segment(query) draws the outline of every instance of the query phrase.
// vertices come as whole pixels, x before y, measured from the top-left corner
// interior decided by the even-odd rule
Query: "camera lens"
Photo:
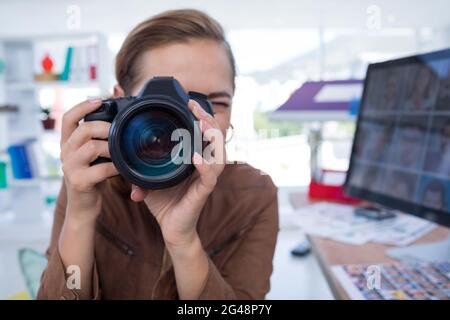
[[[138,174],[147,178],[167,176],[176,171],[181,165],[176,158],[182,156],[182,150],[180,142],[176,141],[172,141],[172,133],[176,130],[185,127],[179,117],[165,110],[158,110],[156,107],[151,109],[144,109],[137,113],[126,122],[123,126],[120,143],[124,161],[129,168]]]
[[[137,139],[139,139],[136,149],[136,153],[138,158],[142,159],[149,162],[156,161],[166,158],[170,154],[172,150],[175,145],[174,141],[171,141],[170,132],[176,129],[171,125],[173,124],[166,121],[160,123],[153,125],[151,125],[143,130],[143,131]]]
[[[120,111],[112,123],[108,140],[111,159],[121,176],[131,183],[146,189],[163,189],[176,185],[191,175],[195,168],[191,162],[193,152],[202,152],[202,136],[194,117],[186,106],[168,97],[158,96],[154,98],[136,99],[135,102]]]

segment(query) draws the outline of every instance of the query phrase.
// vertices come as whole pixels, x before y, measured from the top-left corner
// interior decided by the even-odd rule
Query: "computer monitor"
[[[370,64],[367,71],[352,150],[349,169],[345,184],[345,190],[349,194],[389,208],[397,209],[438,223],[450,228],[450,49],[378,63]]]

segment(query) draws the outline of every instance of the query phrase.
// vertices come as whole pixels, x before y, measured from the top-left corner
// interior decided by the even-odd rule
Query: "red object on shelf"
[[[51,73],[52,71],[53,65],[53,61],[49,55],[48,52],[44,57],[41,63],[42,63],[42,66],[45,73]]]
[[[50,117],[42,121],[42,123],[45,130],[54,130],[55,128],[55,126],[56,120],[53,118]]]
[[[308,195],[309,199],[314,200],[323,200],[343,203],[352,204],[356,204],[362,202],[359,199],[349,196],[344,193],[343,186],[342,184],[338,185],[324,183],[325,175],[330,174],[340,174],[344,175],[347,174],[343,171],[331,170],[321,170],[319,177],[312,178],[309,186]]]
[[[97,78],[97,69],[95,65],[90,65],[89,70],[89,72],[90,80],[96,80]]]

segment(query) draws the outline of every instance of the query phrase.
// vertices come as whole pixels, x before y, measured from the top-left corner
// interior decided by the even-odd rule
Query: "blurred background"
[[[237,85],[232,114],[234,134],[227,146],[230,158],[245,161],[269,174],[280,189],[280,211],[282,227],[292,207],[291,192],[308,188],[312,176],[320,169],[343,171],[347,170],[357,110],[366,69],[369,63],[450,47],[450,2],[443,0],[414,1],[308,0],[249,1],[204,0],[182,1],[129,0],[125,1],[88,0],[1,0],[0,5],[0,299],[11,297],[25,290],[26,284],[16,254],[22,248],[33,248],[43,253],[48,243],[54,204],[61,181],[61,170],[59,162],[59,136],[62,113],[89,96],[110,96],[114,83],[114,58],[126,34],[139,22],[164,10],[189,7],[204,10],[222,23],[236,58],[238,69]],[[283,251],[288,247],[278,247],[269,298],[331,298],[330,294],[313,258],[303,261],[287,261]],[[300,273],[306,275],[293,285],[283,273]],[[294,238],[280,244],[288,246]]]

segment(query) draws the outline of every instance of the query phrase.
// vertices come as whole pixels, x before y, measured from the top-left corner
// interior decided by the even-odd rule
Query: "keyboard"
[[[348,295],[350,299],[379,300],[450,300],[450,261],[443,261],[441,262],[425,262],[403,263],[380,264],[374,265],[341,265],[332,267],[332,272]]]

